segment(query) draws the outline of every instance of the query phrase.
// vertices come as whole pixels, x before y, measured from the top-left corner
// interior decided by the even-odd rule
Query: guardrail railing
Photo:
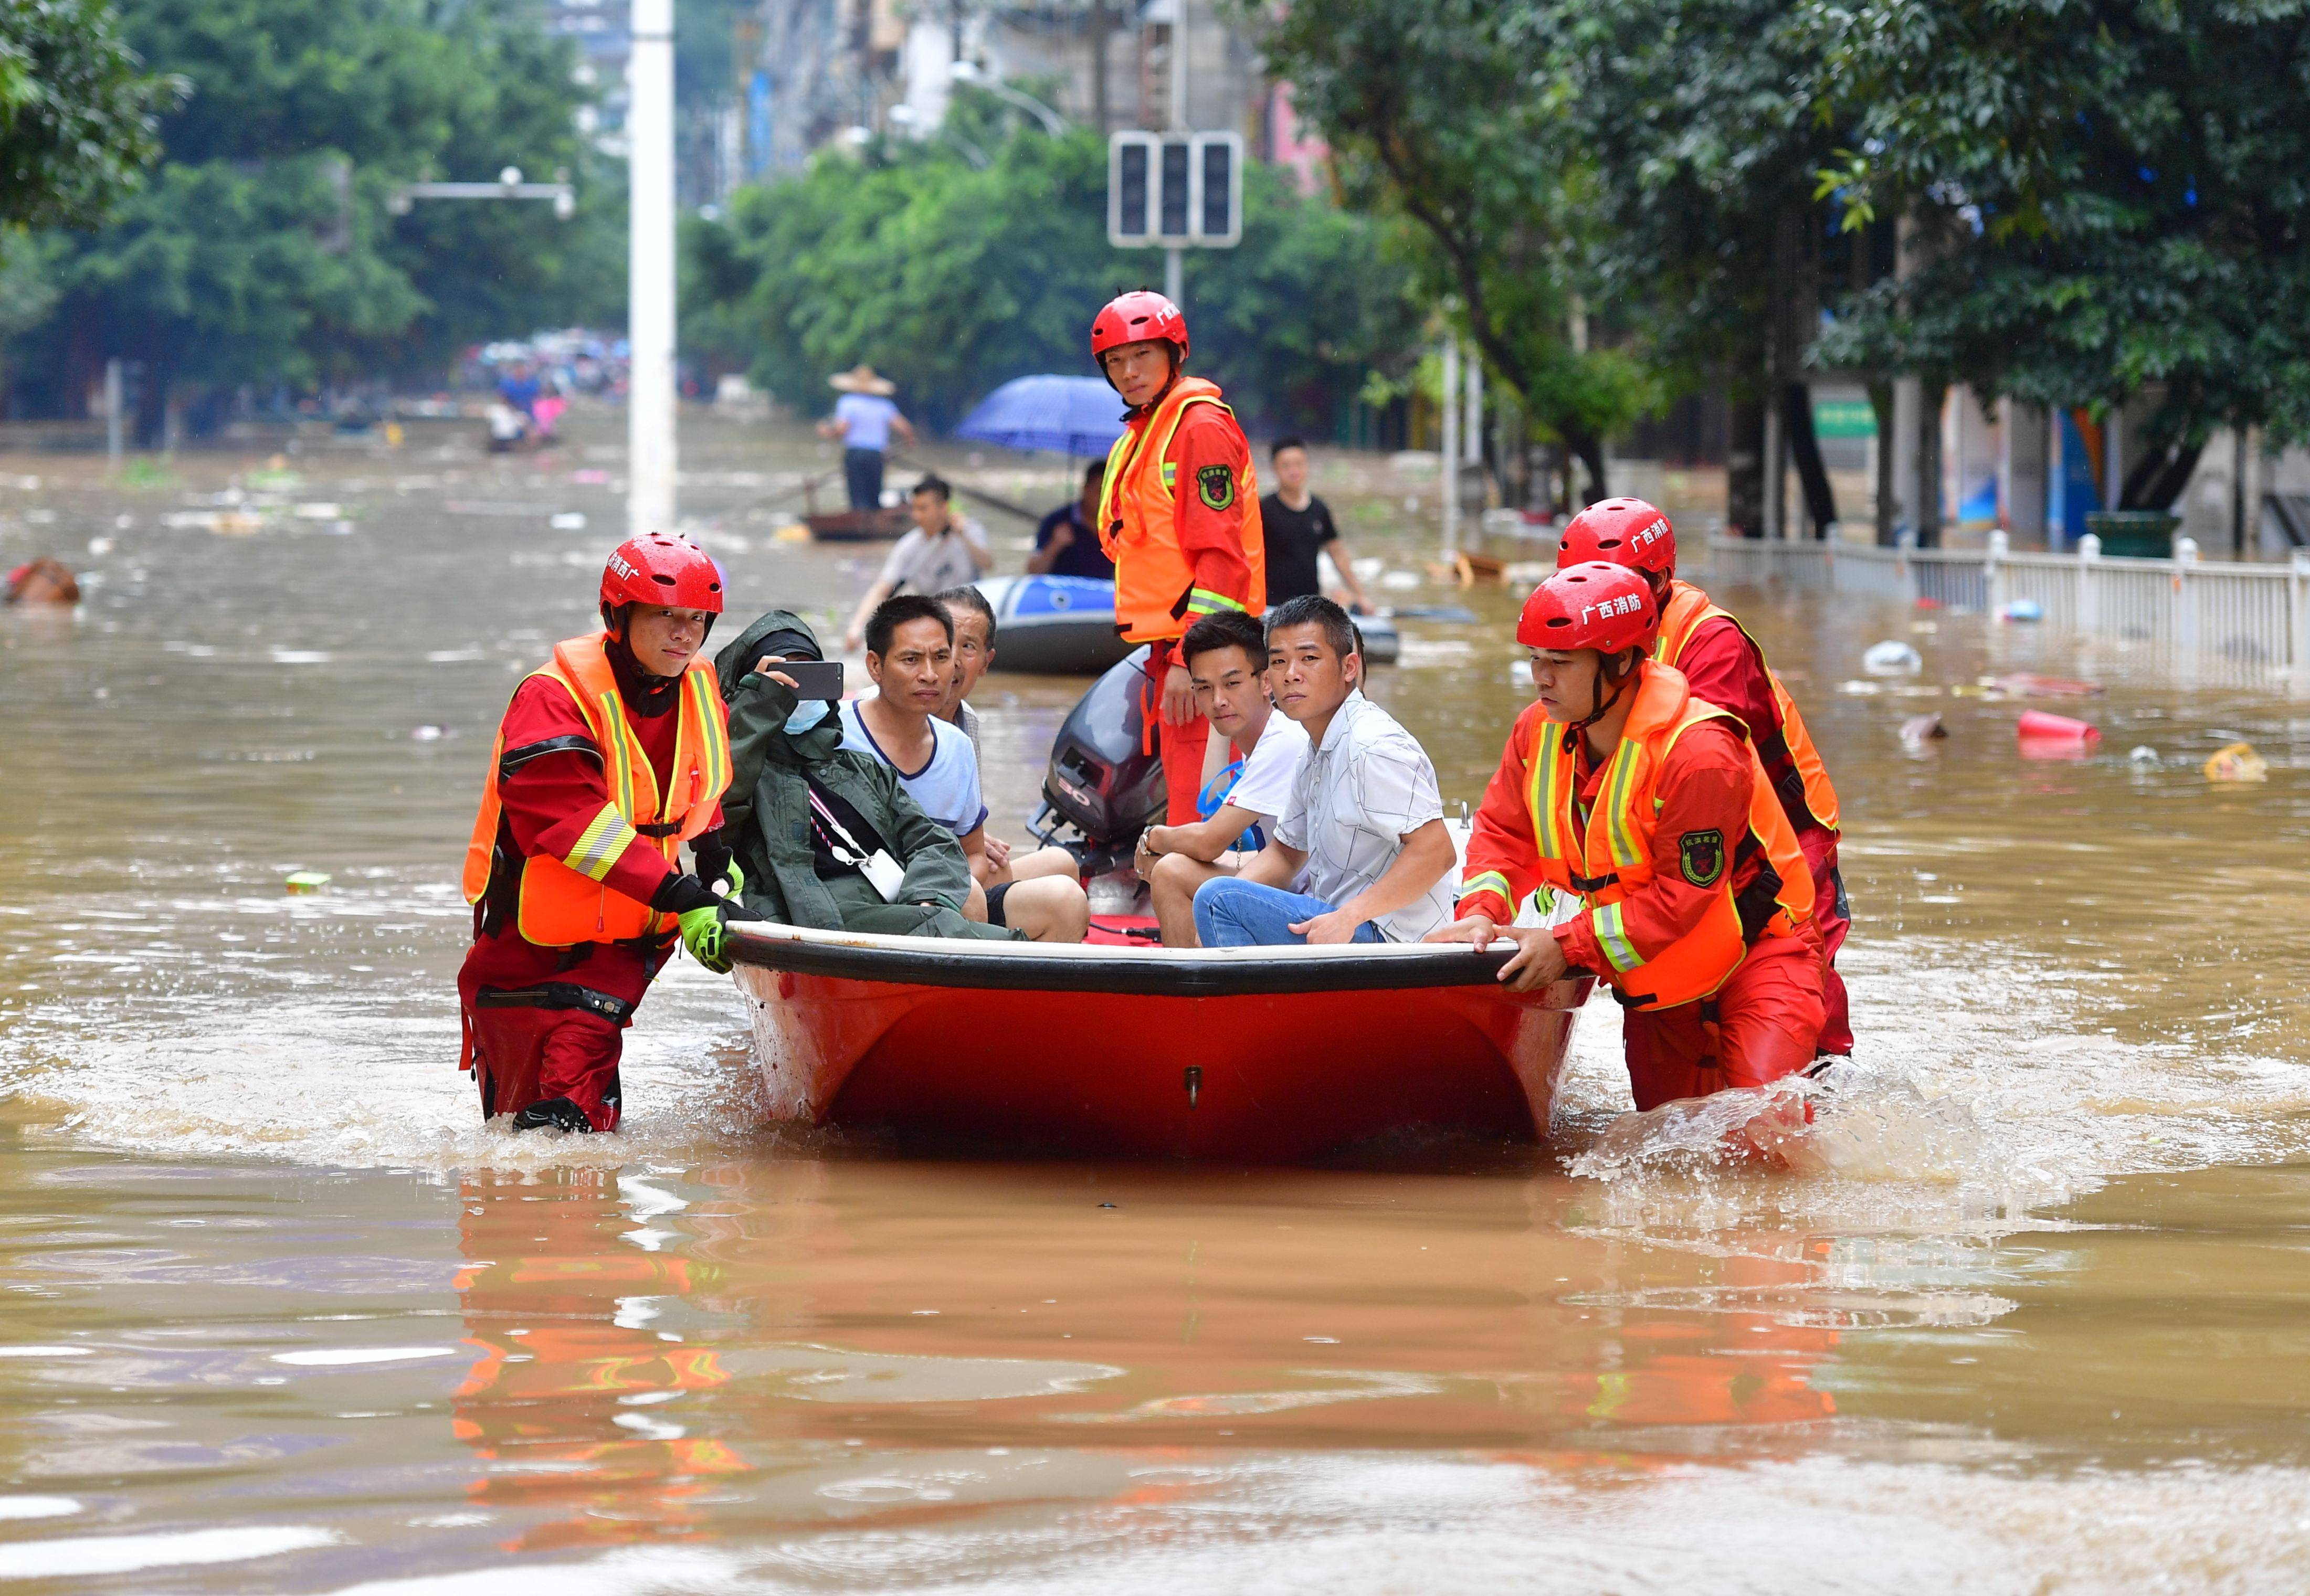
[[[2019,600],[2036,603],[2044,627],[2162,650],[2241,679],[2281,681],[2297,692],[2310,693],[2310,550],[2296,551],[2288,565],[2211,564],[2202,560],[2194,540],[2176,539],[2172,559],[2102,556],[2099,538],[2088,533],[2072,554],[2014,552],[2002,530],[1981,550],[1887,548],[1827,542],[1776,542],[1712,536],[1706,544],[1714,577],[1729,583],[1776,584],[1914,603],[1926,598],[1950,608],[2000,614]]]

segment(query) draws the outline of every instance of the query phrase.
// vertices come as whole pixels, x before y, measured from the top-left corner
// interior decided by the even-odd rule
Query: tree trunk
[[[1894,390],[1891,382],[1880,380],[1869,383],[1868,393],[1873,413],[1876,433],[1874,491],[1875,495],[1875,542],[1881,547],[1893,547],[1898,510],[1895,469],[1894,423]]]
[[[1585,490],[1580,500],[1582,506],[1592,504],[1610,496],[1602,438],[1593,434],[1583,432],[1568,435],[1568,444],[1572,453],[1581,463],[1586,480]],[[1568,495],[1570,473],[1568,467],[1566,473]]]
[[[2127,473],[2122,490],[2119,508],[2169,511],[2186,487],[2203,449],[2203,441],[2194,444],[2177,442],[2146,455]]]
[[[1765,410],[1761,402],[1751,396],[1736,394],[1729,402],[1726,464],[1726,533],[1731,536],[1759,538],[1763,535]]]
[[[1815,539],[1826,539],[1828,527],[1839,519],[1832,489],[1827,474],[1814,427],[1809,385],[1792,381],[1784,389],[1784,422],[1791,453],[1794,460]]]
[[[1948,390],[1946,383],[1924,382],[1919,414],[1917,444],[1918,492],[1916,547],[1939,548],[1942,525],[1941,490],[1941,417]]]
[[[168,406],[172,377],[169,364],[159,358],[147,358],[143,362],[138,391],[135,433],[138,447],[155,450],[166,447],[169,442]]]

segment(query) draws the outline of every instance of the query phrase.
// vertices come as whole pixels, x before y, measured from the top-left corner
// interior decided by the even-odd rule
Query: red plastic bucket
[[[2017,727],[2018,735],[2026,741],[2062,741],[2089,743],[2098,740],[2100,733],[2095,726],[2079,720],[2028,708],[2021,713]]]

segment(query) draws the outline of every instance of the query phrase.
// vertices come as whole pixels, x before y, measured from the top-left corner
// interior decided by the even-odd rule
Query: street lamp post
[[[676,318],[673,0],[632,0],[627,133],[630,154],[630,237],[628,535],[674,531],[677,455],[675,371]]]

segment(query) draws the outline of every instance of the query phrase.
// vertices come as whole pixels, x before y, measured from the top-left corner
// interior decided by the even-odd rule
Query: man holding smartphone
[[[843,747],[841,664],[827,661],[809,625],[787,611],[763,615],[716,658],[729,705],[732,783],[725,798],[725,836],[745,878],[741,898],[748,908],[781,924],[873,933],[1018,941],[1021,933],[965,918],[974,880],[960,844],[908,794],[890,765]]]

